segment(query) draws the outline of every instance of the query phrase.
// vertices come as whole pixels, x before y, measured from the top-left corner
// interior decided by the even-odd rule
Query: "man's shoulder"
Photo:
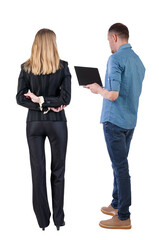
[[[111,61],[114,61],[125,64],[128,60],[129,59],[134,58],[132,59],[137,59],[138,57],[138,55],[130,48],[126,48],[128,49],[123,49],[119,51],[118,51],[115,53],[111,55]]]
[[[115,65],[120,63],[121,62],[121,58],[120,55],[119,55],[115,53],[111,55],[110,55],[108,60],[108,64],[111,65],[115,64]]]

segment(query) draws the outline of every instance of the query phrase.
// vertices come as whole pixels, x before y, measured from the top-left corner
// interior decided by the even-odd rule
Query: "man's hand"
[[[103,88],[99,85],[96,83],[92,83],[94,84],[89,84],[84,87],[85,88],[90,89],[91,92],[95,94],[101,94],[101,93],[103,90]]]
[[[110,101],[114,101],[118,98],[119,94],[119,91],[109,91],[103,88],[99,85],[97,83],[94,83],[92,84],[87,85],[83,88],[87,88],[90,89],[92,93],[99,94],[104,98],[110,100]]]
[[[40,103],[40,98],[31,92],[29,92],[23,95],[26,97],[26,98],[31,99],[32,102],[36,103]]]
[[[57,108],[52,107],[49,109],[55,112],[59,112],[63,110],[66,106],[67,105],[61,105],[61,106]]]

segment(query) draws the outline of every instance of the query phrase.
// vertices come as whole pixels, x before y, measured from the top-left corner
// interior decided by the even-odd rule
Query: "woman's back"
[[[69,71],[68,64],[67,62],[60,60],[60,68],[55,73],[35,75],[31,72],[29,73],[25,71],[23,65],[20,74],[18,84],[18,90],[16,98],[17,98],[17,103],[25,107],[28,107],[29,109],[27,121],[39,121],[43,120],[52,121],[66,121],[64,110],[58,112],[50,111],[46,114],[40,111],[39,104],[33,103],[23,95],[29,90],[38,96],[44,96],[44,101],[43,106],[44,110],[49,107],[58,107],[62,105],[68,105],[70,101],[71,97],[71,75]]]

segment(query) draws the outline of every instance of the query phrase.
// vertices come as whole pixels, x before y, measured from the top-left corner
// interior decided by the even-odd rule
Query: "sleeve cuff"
[[[42,105],[45,101],[43,96],[39,96],[40,102],[39,101],[40,110],[44,112],[43,113],[43,114],[47,114],[50,110],[49,106],[46,111],[43,111],[43,108]]]
[[[39,101],[40,110],[42,111],[43,110],[42,105],[44,102],[44,97],[43,96],[39,96],[40,102]]]
[[[113,80],[109,79],[109,91],[120,91],[120,82],[116,80],[111,79]]]
[[[50,110],[49,106],[46,111],[43,112],[43,114],[47,114]]]

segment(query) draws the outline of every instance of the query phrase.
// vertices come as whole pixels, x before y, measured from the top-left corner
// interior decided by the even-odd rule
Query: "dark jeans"
[[[48,137],[50,143],[51,149],[51,183],[52,195],[53,215],[53,219],[56,226],[64,225],[64,213],[63,209],[64,195],[64,181],[65,165],[65,161],[67,142],[67,127],[66,122],[62,122],[44,121],[37,121],[33,122],[27,122],[27,138],[29,147],[30,155],[31,168],[32,172],[33,192],[33,207],[40,227],[44,228],[48,226],[50,221],[50,215],[51,215],[47,196],[46,181],[46,170],[45,153],[44,146],[46,137]]]
[[[129,149],[131,140],[133,135],[134,129],[124,129],[113,124],[109,122],[105,122],[103,125],[104,133],[108,151],[112,164],[113,171],[114,177],[114,183],[113,194],[112,207],[116,209],[118,209],[118,215],[121,220],[125,220],[129,218],[130,216],[129,207],[131,204],[131,187],[128,162],[127,156],[128,158]]]

